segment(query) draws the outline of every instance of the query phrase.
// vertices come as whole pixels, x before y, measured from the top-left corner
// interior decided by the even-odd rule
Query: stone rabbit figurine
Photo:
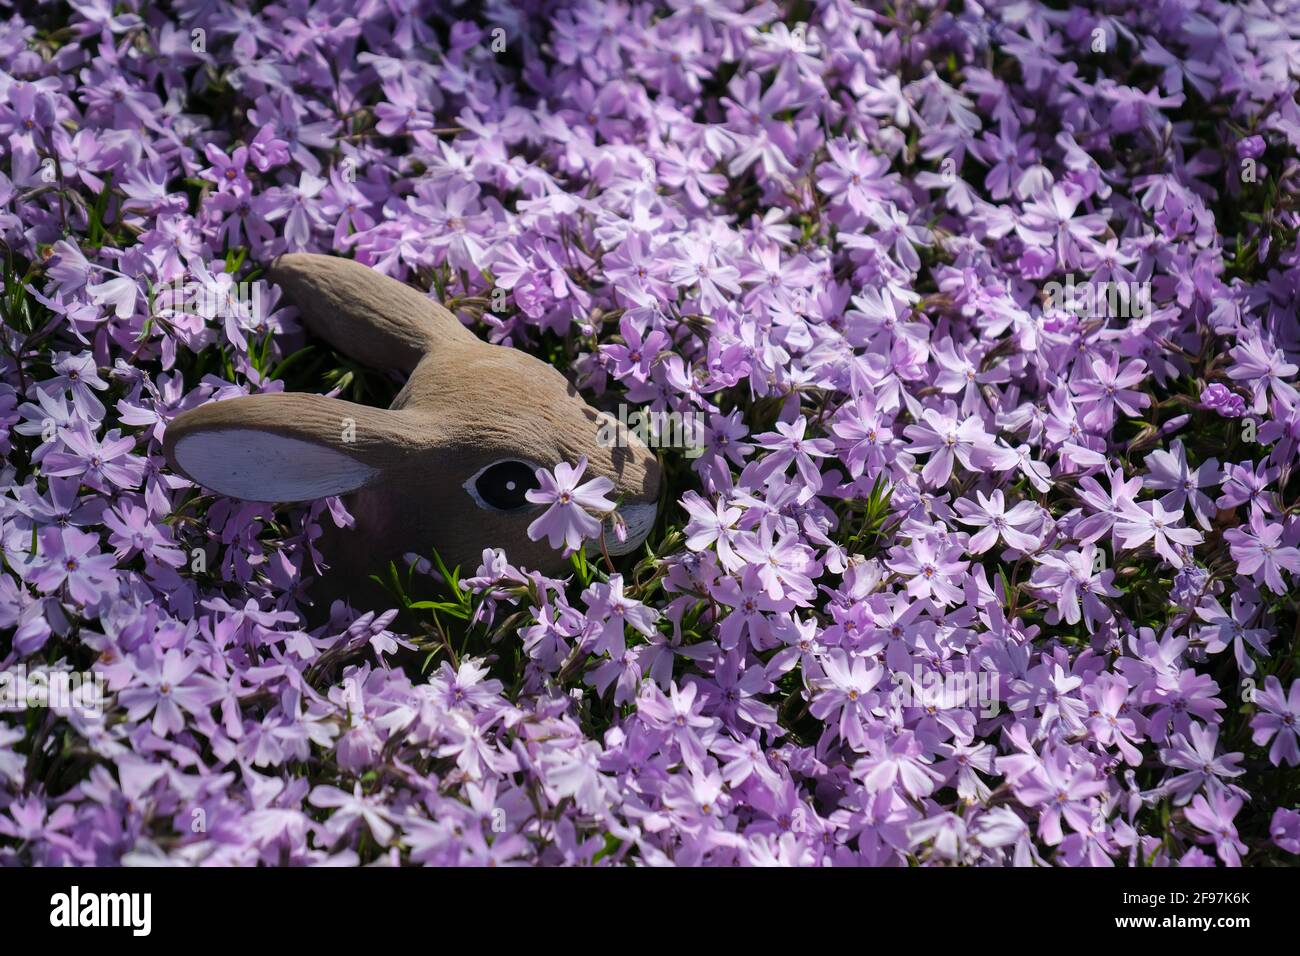
[[[338,350],[368,366],[407,373],[408,381],[387,410],[315,394],[260,394],[207,404],[179,415],[165,430],[164,450],[171,467],[194,482],[220,494],[252,501],[300,502],[344,494],[356,527],[340,531],[328,523],[320,546],[329,566],[326,592],[339,596],[365,590],[364,579],[411,551],[428,556],[435,547],[448,566],[475,570],[486,547],[504,547],[512,562],[543,571],[564,567],[566,561],[544,541],[530,541],[526,529],[543,508],[525,500],[537,467],[588,459],[586,479],[603,475],[614,482],[613,498],[627,530],[624,542],[608,534],[605,543],[610,554],[630,553],[647,536],[655,520],[660,479],[658,460],[641,439],[607,414],[590,407],[559,371],[525,352],[481,341],[444,308],[409,286],[353,261],[324,255],[286,254],[268,272],[311,329]]]

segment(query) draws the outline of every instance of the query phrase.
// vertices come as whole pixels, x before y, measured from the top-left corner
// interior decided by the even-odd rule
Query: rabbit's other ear
[[[339,351],[370,367],[410,372],[431,349],[478,341],[449,311],[403,283],[355,261],[332,256],[298,253],[281,255],[268,270],[268,277],[283,288],[288,300],[299,309],[307,325]]]
[[[418,413],[377,409],[319,395],[285,393],[248,396],[209,404],[184,413],[168,424],[164,439],[164,453],[174,469],[196,483],[221,494],[250,501],[299,502],[348,493],[363,488],[426,446],[431,424],[419,419]]]

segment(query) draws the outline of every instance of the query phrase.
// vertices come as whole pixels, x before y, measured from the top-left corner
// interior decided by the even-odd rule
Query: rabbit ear
[[[419,413],[377,409],[323,396],[295,393],[254,395],[209,404],[180,415],[166,428],[163,450],[173,468],[200,485],[228,496],[254,501],[295,502],[348,493],[366,486],[426,445],[431,423],[415,420]]]
[[[307,325],[340,351],[371,367],[395,369],[409,373],[430,349],[478,341],[448,310],[409,286],[357,262],[332,256],[295,253],[280,256],[269,269],[268,277],[282,287],[289,301],[299,309]]]

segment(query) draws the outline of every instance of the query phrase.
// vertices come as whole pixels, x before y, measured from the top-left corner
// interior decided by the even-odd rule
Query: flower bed
[[[0,669],[12,675],[0,720],[0,863],[180,863],[1172,865],[1293,864],[1300,849],[1298,443],[1297,51],[1300,13],[1288,2],[1044,3],[486,3],[478,15],[441,2],[277,2],[253,12],[230,2],[46,4],[0,23],[0,234],[4,242],[3,351],[0,355]],[[431,294],[484,338],[544,357],[625,426],[633,413],[665,469],[658,519],[641,549],[617,558],[599,537],[604,487],[547,461],[533,535],[573,551],[566,576],[542,576],[490,550],[479,567],[446,568],[432,551],[373,573],[388,595],[372,607],[308,606],[322,528],[351,522],[343,499],[290,507],[230,500],[189,484],[165,465],[161,437],[180,412],[247,392],[314,391],[386,406],[399,384],[310,337],[263,273],[286,250],[346,255]]]

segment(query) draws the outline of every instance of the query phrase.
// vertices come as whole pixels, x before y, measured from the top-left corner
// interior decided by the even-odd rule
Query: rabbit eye
[[[534,467],[522,461],[506,460],[488,466],[472,478],[468,488],[478,504],[500,511],[513,511],[532,505],[526,498],[527,491],[538,488]]]

